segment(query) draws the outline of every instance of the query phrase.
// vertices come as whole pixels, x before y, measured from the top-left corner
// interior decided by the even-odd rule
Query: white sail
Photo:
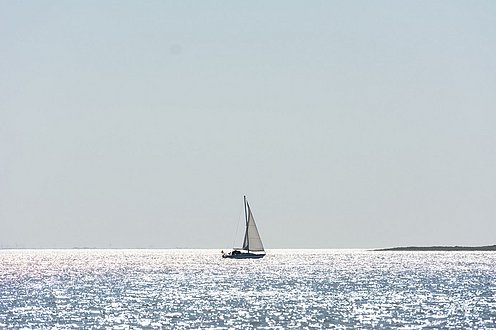
[[[247,213],[246,228],[243,246],[243,250],[254,251],[264,251],[264,249],[254,218],[248,203],[246,201]]]

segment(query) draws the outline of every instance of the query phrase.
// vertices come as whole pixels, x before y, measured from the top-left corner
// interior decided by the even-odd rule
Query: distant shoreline
[[[474,247],[468,246],[431,246],[421,247],[417,246],[399,247],[387,248],[375,249],[371,251],[496,251],[496,245],[490,245],[488,246],[478,246]]]

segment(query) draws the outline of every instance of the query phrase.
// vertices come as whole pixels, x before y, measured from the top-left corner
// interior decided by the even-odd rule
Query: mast
[[[247,242],[247,250],[249,253],[249,246],[248,229],[248,221],[247,204],[246,197],[244,194],[244,202],[245,220],[245,238]]]

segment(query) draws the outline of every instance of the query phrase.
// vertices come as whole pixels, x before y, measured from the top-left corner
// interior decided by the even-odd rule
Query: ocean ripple
[[[219,251],[207,250],[0,250],[0,327],[10,329],[80,328],[145,329],[186,329],[195,328],[224,329],[241,328],[245,329],[360,328],[397,328],[408,329],[431,328],[496,328],[496,254],[489,252],[377,252],[358,250],[270,250],[265,258],[258,260],[241,260],[221,259]]]

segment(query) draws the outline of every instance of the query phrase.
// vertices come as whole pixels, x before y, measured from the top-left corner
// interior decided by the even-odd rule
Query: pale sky
[[[246,193],[266,248],[367,248],[406,245],[496,245],[496,1],[66,1],[0,1],[0,246],[46,248],[96,247],[161,248],[231,248]]]

